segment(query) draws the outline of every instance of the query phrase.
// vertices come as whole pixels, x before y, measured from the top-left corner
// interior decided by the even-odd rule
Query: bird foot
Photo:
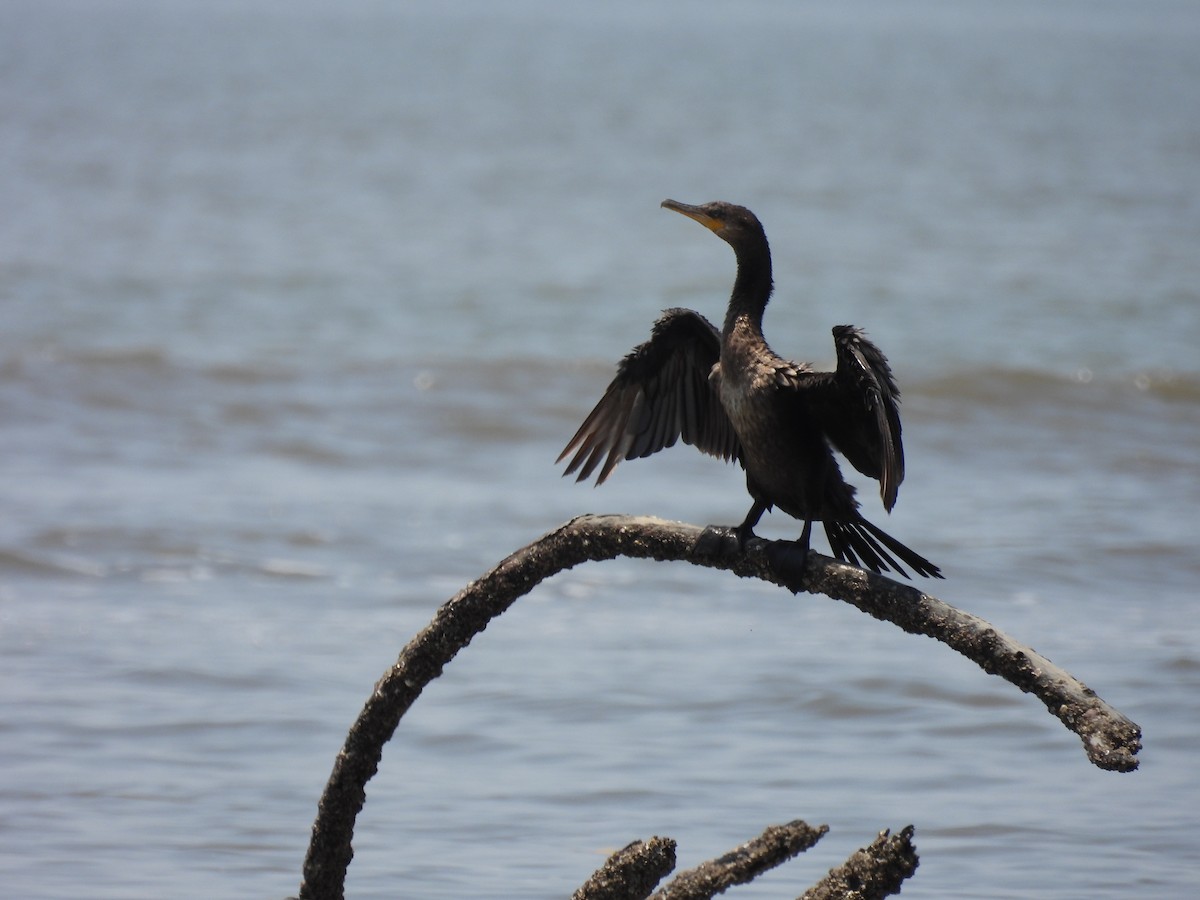
[[[804,576],[809,550],[808,541],[776,541],[766,541],[766,558],[772,571],[782,584],[794,593],[804,591]],[[743,553],[748,540],[757,537],[751,528],[710,525],[704,528],[693,546],[693,555],[709,559],[719,559]]]
[[[719,558],[736,554],[744,549],[744,541],[741,537],[738,529],[727,526],[711,525],[705,527],[697,539],[693,549],[694,555],[710,558]]]
[[[767,548],[766,555],[771,568],[782,584],[794,593],[803,592],[805,581],[804,575],[810,548],[806,542],[772,541]]]
[[[749,540],[758,536],[753,533],[753,526],[747,523],[743,523],[735,528],[734,532],[738,545],[738,549],[744,551]]]

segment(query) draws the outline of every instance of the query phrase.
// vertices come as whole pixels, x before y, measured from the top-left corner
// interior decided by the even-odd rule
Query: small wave
[[[160,376],[170,369],[171,365],[167,354],[159,348],[147,347],[135,347],[120,349],[105,349],[62,347],[55,344],[21,348],[8,352],[0,363],[0,381],[18,383],[40,378],[39,372],[76,369],[91,374],[119,371],[136,371]]]
[[[1171,402],[1194,403],[1200,401],[1200,375],[1192,373],[1140,373],[1132,376],[1132,384],[1137,389]]]
[[[153,373],[166,372],[174,366],[166,349],[149,346],[133,346],[122,348],[97,348],[57,349],[50,352],[49,358],[56,362],[74,363],[86,367],[131,369]]]
[[[297,377],[298,373],[295,369],[274,363],[260,362],[241,362],[216,364],[204,368],[202,372],[217,381],[227,384],[247,386],[288,381]]]
[[[320,466],[341,467],[351,465],[352,458],[346,453],[328,446],[322,446],[305,439],[293,439],[291,440],[275,440],[264,445],[264,449],[274,455],[298,462]]]
[[[1169,659],[1162,665],[1168,672],[1181,675],[1188,675],[1200,673],[1200,658],[1195,655],[1180,655]]]
[[[153,566],[146,568],[140,572],[139,578],[142,582],[163,585],[191,584],[209,580],[214,577],[214,571],[210,566],[198,564],[180,567]]]
[[[52,576],[66,575],[99,578],[106,576],[109,572],[105,566],[80,557],[61,554],[36,554],[10,549],[0,549],[0,572],[7,572]]]
[[[1082,368],[1069,372],[1020,368],[991,367],[956,371],[919,380],[902,386],[909,394],[941,399],[976,401],[994,406],[1027,404],[1028,399],[1107,403],[1139,400],[1149,395],[1169,402],[1200,403],[1200,373],[1160,371],[1112,372]]]
[[[30,373],[48,367],[57,369],[74,368],[86,373],[144,375],[158,378],[182,374],[232,385],[252,385],[292,380],[306,374],[306,370],[274,360],[208,361],[182,358],[165,346],[149,345],[133,345],[121,347],[86,347],[46,344],[15,349],[7,353],[0,362],[0,379],[19,380],[29,377]]]
[[[320,565],[301,560],[281,558],[269,558],[261,561],[258,566],[260,572],[278,578],[319,580],[328,577],[329,573],[327,569]]]
[[[1035,834],[1041,834],[1046,833],[1041,829],[1031,828],[1023,826],[1000,823],[982,821],[966,825],[926,829],[928,834],[942,838],[995,839],[1030,833]]]

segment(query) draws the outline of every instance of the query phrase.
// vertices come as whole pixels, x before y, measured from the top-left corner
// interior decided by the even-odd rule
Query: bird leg
[[[767,549],[767,557],[773,570],[783,584],[794,593],[799,593],[803,588],[803,576],[810,548],[812,520],[806,519],[801,535],[795,542],[780,541],[771,543]]]
[[[810,548],[810,544],[812,525],[812,519],[806,519],[801,535],[795,543],[797,549],[806,556]]]
[[[694,545],[693,551],[698,557],[718,558],[744,552],[747,541],[754,537],[753,528],[768,508],[767,502],[756,500],[742,523],[735,528],[711,525],[704,528]],[[767,559],[778,580],[795,594],[804,590],[804,574],[810,547],[812,520],[807,518],[800,536],[796,541],[768,541],[766,549]]]
[[[744,550],[746,543],[750,538],[754,537],[753,528],[757,524],[768,507],[767,503],[756,498],[742,523],[734,530],[740,550]]]

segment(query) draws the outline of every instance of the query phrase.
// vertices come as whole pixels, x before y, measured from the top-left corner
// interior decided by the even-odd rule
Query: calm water
[[[737,896],[792,897],[882,828],[915,823],[922,864],[905,897],[1183,898],[1200,879],[1200,630],[1195,612],[1200,568],[1200,7],[1184,2],[825,4],[608,3],[602,12],[564,4],[7,1],[0,10],[0,443],[0,893],[18,898],[282,897],[295,891],[317,799],[345,733],[378,676],[445,598],[511,551],[581,511],[625,511],[702,522],[738,522],[749,504],[738,472],[685,449],[624,466],[601,491],[561,480],[552,459],[661,307],[688,304],[717,319],[733,273],[729,249],[658,202],[733,199],[758,211],[774,244],[778,290],[766,327],[781,353],[828,363],[832,324],[859,323],[887,350],[904,389],[909,476],[887,528],[946,569],[938,596],[987,618],[1075,673],[1146,729],[1139,773],[1100,773],[1043,707],[946,650],[832,603],[685,567],[621,561],[584,567],[544,584],[482,635],[412,709],[369,787],[348,886],[351,897],[566,897],[616,846],[657,833],[678,839],[682,866],[716,855],[776,822],[801,817],[834,829],[815,850]],[[793,537],[796,524],[775,515],[762,532]]]

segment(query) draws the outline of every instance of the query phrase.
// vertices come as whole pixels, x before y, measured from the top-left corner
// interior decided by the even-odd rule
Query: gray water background
[[[733,272],[729,249],[658,201],[732,199],[759,213],[775,248],[777,293],[765,325],[780,353],[828,365],[832,324],[861,324],[888,352],[903,388],[909,475],[891,517],[864,484],[867,515],[945,568],[933,593],[993,622],[1073,672],[1146,729],[1141,771],[1120,776],[1090,767],[1077,741],[1035,701],[945,649],[834,603],[683,566],[622,561],[585,566],[541,585],[475,641],[417,703],[388,747],[358,826],[349,897],[566,897],[613,848],[658,833],[678,839],[681,867],[720,854],[773,822],[801,817],[834,829],[814,850],[735,896],[792,897],[882,828],[915,823],[922,864],[905,897],[1193,897],[1200,874],[1200,553],[1200,5],[1162,0],[1037,3],[379,3],[5,0],[0,22],[0,894],[16,898],[282,897],[295,891],[317,799],[345,733],[377,678],[440,603],[511,551],[582,511],[644,513],[700,523],[739,521],[749,503],[738,471],[683,448],[622,466],[600,490],[561,479],[553,458],[661,308],[688,304],[719,320]],[[797,524],[775,514],[760,532],[794,537]]]

